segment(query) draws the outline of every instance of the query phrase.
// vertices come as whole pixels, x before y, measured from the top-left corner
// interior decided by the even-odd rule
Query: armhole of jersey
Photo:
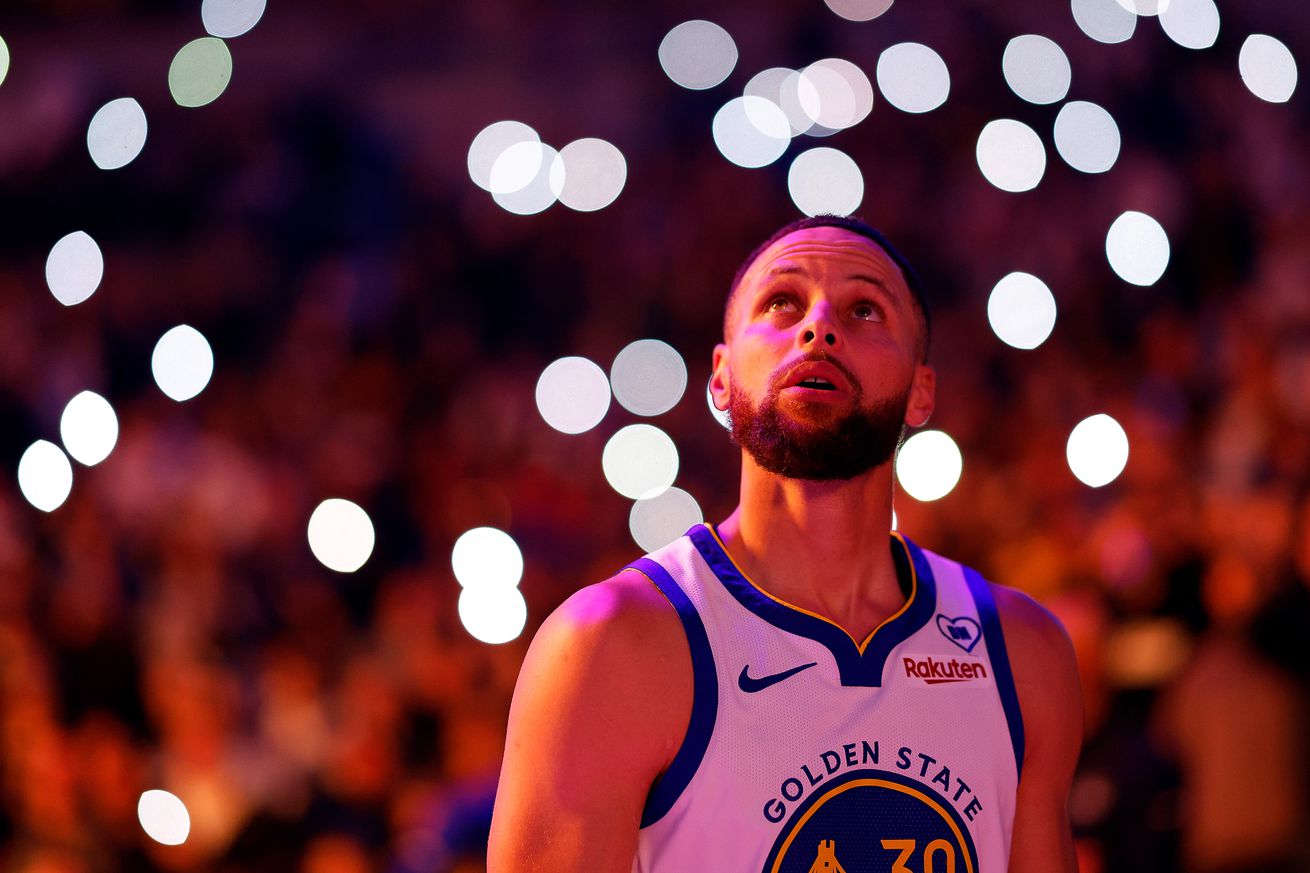
[[[651,559],[641,558],[627,566],[646,576],[676,609],[687,637],[692,661],[694,690],[692,710],[686,736],[668,768],[651,786],[642,814],[640,827],[645,828],[660,820],[673,806],[692,779],[706,752],[716,719],[718,700],[718,685],[717,674],[707,634],[700,616],[692,602],[663,567]]]
[[[965,567],[964,571],[968,586],[976,605],[1000,697],[1008,725],[1015,757],[1017,776],[1021,776],[1024,757],[1024,730],[1021,712],[998,613],[993,596],[987,583],[975,570]]]

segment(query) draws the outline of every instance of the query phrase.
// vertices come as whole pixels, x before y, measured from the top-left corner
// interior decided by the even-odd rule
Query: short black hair
[[[931,313],[926,300],[920,276],[908,260],[887,238],[883,233],[856,216],[822,214],[795,220],[781,227],[749,254],[739,266],[733,278],[725,305],[725,339],[728,332],[728,320],[731,314],[733,299],[742,280],[755,261],[771,246],[786,235],[801,230],[818,227],[837,227],[865,237],[876,243],[900,269],[923,323],[922,360],[926,361],[931,341]]]

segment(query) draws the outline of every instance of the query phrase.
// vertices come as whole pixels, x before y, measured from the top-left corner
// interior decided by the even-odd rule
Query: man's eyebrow
[[[886,282],[880,278],[863,274],[854,274],[847,276],[847,281],[861,281],[875,286],[884,292],[890,295],[891,291]]]
[[[795,264],[785,264],[771,267],[760,279],[764,281],[770,280],[779,276],[793,274],[809,277],[809,273],[802,266]]]

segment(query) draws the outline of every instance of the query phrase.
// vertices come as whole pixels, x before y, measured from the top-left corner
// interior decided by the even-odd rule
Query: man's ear
[[[920,363],[916,366],[906,410],[905,423],[916,428],[924,426],[929,420],[935,408],[935,371],[930,365]]]
[[[712,371],[709,388],[714,405],[719,411],[725,411],[729,408],[730,388],[728,365],[728,348],[726,344],[720,343],[714,347],[712,359]]]

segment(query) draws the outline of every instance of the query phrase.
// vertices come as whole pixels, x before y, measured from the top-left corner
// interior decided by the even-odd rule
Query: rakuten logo
[[[923,680],[927,684],[934,684],[976,681],[990,679],[985,665],[980,659],[948,657],[944,659],[930,655],[908,655],[902,658],[906,678]]]

